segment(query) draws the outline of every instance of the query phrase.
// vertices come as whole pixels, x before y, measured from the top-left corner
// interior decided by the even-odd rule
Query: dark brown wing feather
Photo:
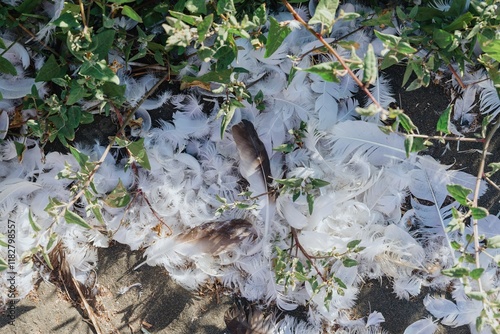
[[[264,145],[260,139],[252,123],[246,120],[243,120],[232,127],[232,134],[237,147],[240,158],[240,172],[244,178],[248,181],[250,185],[258,194],[267,192],[268,186],[272,181],[269,158]]]

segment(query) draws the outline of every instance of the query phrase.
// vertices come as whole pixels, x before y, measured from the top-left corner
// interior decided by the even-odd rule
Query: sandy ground
[[[107,249],[100,249],[99,254],[98,283],[100,287],[100,311],[99,319],[103,333],[116,333],[201,334],[219,334],[228,333],[223,318],[225,312],[232,303],[231,298],[215,291],[208,291],[203,295],[192,293],[175,284],[161,268],[144,266],[135,272],[131,269],[140,262],[140,252],[129,252],[126,246],[116,244]],[[63,291],[54,285],[42,282],[37,291],[17,304],[14,326],[8,324],[6,317],[0,317],[0,329],[1,333],[25,334],[29,333],[38,334],[52,333],[69,334],[74,333],[89,334],[94,333],[85,319],[85,314],[79,312],[80,307],[75,307]],[[375,310],[383,313],[386,319],[383,328],[394,334],[401,334],[409,324],[428,315],[423,307],[422,300],[429,291],[425,290],[418,297],[412,298],[410,302],[396,298],[388,281],[384,280],[378,282],[369,282],[365,284],[358,298],[359,302],[354,312],[361,317]],[[470,334],[469,328],[462,327],[457,329],[443,329],[442,333],[455,334]],[[122,295],[119,294],[120,289],[141,282],[142,289],[135,287]]]

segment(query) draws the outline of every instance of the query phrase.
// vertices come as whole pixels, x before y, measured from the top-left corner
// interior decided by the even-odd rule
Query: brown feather
[[[250,186],[254,191],[256,195],[267,192],[268,190],[268,184],[272,183],[269,158],[264,145],[260,139],[252,123],[246,120],[243,120],[232,127],[232,134],[237,147],[240,158],[240,172],[245,179],[249,182]]]
[[[257,233],[255,229],[251,223],[244,219],[234,219],[221,222],[220,221],[205,223],[179,235],[177,240],[182,243],[196,243],[197,248],[201,250],[203,253],[212,254],[216,256],[224,252],[227,252],[240,245],[243,240],[248,239],[256,239]]]

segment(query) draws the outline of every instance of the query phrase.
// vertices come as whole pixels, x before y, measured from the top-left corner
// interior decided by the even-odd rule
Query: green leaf
[[[452,44],[454,37],[453,35],[446,31],[441,29],[434,29],[433,32],[433,38],[436,43],[440,48],[445,49]]]
[[[118,85],[114,83],[110,82],[105,82],[102,86],[102,90],[103,92],[107,97],[119,99],[123,98],[126,89],[126,85]]]
[[[451,133],[449,129],[450,121],[450,117],[451,111],[453,107],[453,104],[450,104],[446,109],[441,115],[437,123],[436,128],[437,131],[447,134]]]
[[[231,121],[237,108],[240,108],[245,106],[239,102],[235,100],[231,100],[227,106],[223,109],[220,110],[224,112],[222,117],[221,132],[221,138],[223,138],[225,132],[227,128],[227,127]]]
[[[184,13],[173,11],[169,11],[170,15],[181,20],[182,21],[192,26],[195,26],[201,23],[202,22],[201,17],[197,16],[189,15],[184,14]]]
[[[492,236],[494,237],[487,238],[487,247],[490,248],[500,248],[500,235],[496,235],[498,236]]]
[[[308,193],[306,196],[306,198],[308,205],[308,210],[310,215],[312,215],[314,206],[314,197],[313,195]]]
[[[212,82],[223,83],[229,83],[230,81],[230,77],[232,73],[232,69],[223,69],[225,70],[217,71],[211,71],[199,77],[191,77],[189,76],[183,77],[183,81],[189,83],[193,82],[198,81],[206,83]]]
[[[366,85],[373,84],[377,80],[378,74],[378,65],[377,58],[375,55],[374,50],[372,44],[369,44],[364,58],[363,67],[363,83],[368,84]]]
[[[66,13],[61,14],[58,19],[55,20],[52,24],[58,27],[66,29],[70,29],[80,27],[80,22],[75,18],[74,14],[73,14],[69,12],[64,12]]]
[[[109,195],[108,194],[104,200],[104,201],[108,206],[116,208],[124,207],[128,205],[130,203],[131,197],[129,193],[123,184],[121,180],[120,179],[117,185],[114,189],[113,189]]]
[[[218,15],[221,15],[230,13],[234,13],[236,10],[234,5],[233,0],[218,0],[217,3],[216,10]]]
[[[26,150],[26,145],[22,143],[15,141],[14,140],[14,145],[16,150],[16,154],[19,162],[20,160],[20,163],[23,159],[24,154]]]
[[[473,269],[470,273],[470,277],[473,279],[477,279],[476,280],[480,278],[485,269],[483,268],[475,268],[477,269]]]
[[[482,291],[472,291],[465,294],[472,299],[480,301],[485,301],[487,297],[487,296],[486,292]]]
[[[468,201],[467,197],[472,191],[471,189],[464,187],[461,185],[454,184],[450,184],[446,186],[448,191],[452,197],[462,205],[467,206],[468,206]]]
[[[495,60],[500,62],[500,40],[498,39],[492,38],[494,39],[488,38],[482,34],[478,34],[478,41],[482,51]]]
[[[342,262],[345,267],[352,267],[358,265],[358,262],[356,260],[349,258],[344,258]]]
[[[196,14],[205,14],[207,13],[206,4],[205,0],[187,0],[185,7],[189,12]]]
[[[54,270],[53,266],[48,255],[45,250],[41,250],[42,254],[43,257],[48,267],[52,270]]]
[[[468,24],[474,19],[474,15],[471,12],[467,11],[467,12],[461,15],[448,25],[444,26],[443,29],[449,32],[452,32],[456,30],[459,30],[467,28]],[[472,37],[467,36],[466,39],[468,39]],[[481,27],[479,24],[476,26]],[[475,25],[474,28],[476,27]]]
[[[53,79],[54,78],[61,78],[64,74],[62,70],[61,72],[61,67],[57,62],[54,55],[50,55],[50,56],[38,72],[35,78],[35,82],[38,82],[43,81],[47,82]]]
[[[14,76],[17,75],[17,72],[14,66],[5,58],[1,56],[0,57],[0,73],[4,73],[9,74]]]
[[[138,140],[129,144],[127,147],[134,159],[144,168],[148,170],[152,169],[151,168],[147,154],[147,153],[144,146],[144,138],[142,138]]]
[[[392,10],[388,10],[379,14],[374,18],[363,21],[360,23],[364,26],[387,26],[394,27],[393,20],[393,12]]]
[[[480,219],[487,217],[489,214],[488,210],[482,207],[472,207],[470,208],[473,219],[479,220]]]
[[[403,127],[403,129],[409,133],[413,133],[413,130],[418,130],[417,126],[414,124],[409,116],[403,113],[402,113],[397,116],[397,117],[401,126]]]
[[[375,35],[382,41],[384,45],[388,46],[389,48],[393,48],[397,46],[401,40],[401,37],[399,37],[392,35],[382,33],[376,30],[374,30]]]
[[[490,177],[498,171],[500,170],[500,162],[494,162],[496,163],[492,163],[488,164],[488,167],[491,168],[491,171],[487,172],[486,175],[488,177]]]
[[[72,105],[79,101],[86,96],[86,90],[84,86],[80,85],[77,81],[73,80],[71,83],[70,89],[69,93],[67,97],[66,104],[71,106]]]
[[[92,227],[86,223],[84,219],[77,214],[67,209],[65,209],[64,217],[67,223],[74,224],[78,225],[87,229],[89,229]]]
[[[460,267],[456,267],[454,268],[444,269],[441,271],[443,275],[451,277],[459,278],[470,275],[469,274],[469,270],[466,268]]]
[[[353,249],[361,243],[361,240],[354,240],[350,241],[347,245],[348,250],[349,249]]]
[[[41,227],[35,222],[33,218],[31,209],[29,209],[29,213],[28,217],[31,228],[36,232],[39,232],[41,229]]]
[[[323,80],[330,82],[340,82],[340,81],[337,76],[337,70],[341,69],[343,67],[337,62],[324,62],[319,64],[318,64],[306,69],[302,69],[298,68],[300,70],[311,73],[319,75]]]
[[[3,271],[5,271],[8,267],[8,263],[1,257],[0,258],[0,272]]]
[[[308,24],[311,25],[319,23],[323,25],[329,33],[331,32],[335,19],[336,12],[339,4],[339,0],[320,0],[316,8],[314,16],[309,20]]]
[[[115,41],[115,37],[116,31],[113,29],[107,29],[94,36],[94,39],[97,45],[93,52],[97,56],[99,60],[107,59],[110,50],[112,46]]]
[[[198,38],[198,42],[201,43],[205,40],[205,37],[213,22],[213,14],[210,14],[204,18],[202,22],[197,25]]]
[[[7,45],[6,47],[5,43],[1,37],[0,40],[0,49],[5,49],[3,50],[7,49]]]
[[[424,142],[423,138],[416,138],[411,135],[407,135],[405,139],[404,144],[406,154],[407,158],[411,152],[419,152],[424,150],[428,148],[427,147],[424,143]]]
[[[294,149],[294,145],[290,143],[286,144],[279,145],[278,147],[273,148],[273,151],[276,151],[285,153],[289,153],[293,151]]]
[[[314,178],[311,180],[311,184],[315,189],[323,187],[329,185],[330,183],[321,179],[318,179]]]
[[[124,5],[122,9],[122,15],[124,15],[132,19],[133,20],[138,22],[141,23],[143,22],[141,17],[139,15],[134,9],[127,5]]]
[[[89,76],[94,78],[100,80],[107,82],[112,82],[119,85],[120,83],[118,76],[109,68],[104,60],[96,62],[84,62],[80,69],[80,74]]]
[[[267,39],[265,52],[264,57],[267,58],[273,54],[281,45],[283,41],[288,35],[292,30],[287,26],[281,26],[279,22],[273,17],[270,17],[270,26],[269,33]]]
[[[58,237],[57,233],[53,232],[52,232],[47,243],[46,248],[45,246],[46,251],[50,251]]]
[[[82,153],[74,147],[70,146],[69,148],[71,153],[76,160],[80,167],[84,168],[89,158],[88,156]]]
[[[334,277],[334,280],[339,286],[340,287],[344,289],[347,289],[347,287],[343,281],[339,278],[338,277]]]

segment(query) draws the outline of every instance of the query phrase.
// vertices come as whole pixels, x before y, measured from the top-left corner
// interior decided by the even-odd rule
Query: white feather
[[[480,99],[480,109],[483,114],[489,114],[492,119],[495,119],[500,111],[500,98],[496,89],[490,79],[485,83],[483,83],[484,87],[480,94],[479,101]]]
[[[367,319],[365,328],[366,327],[373,326],[377,326],[381,324],[383,322],[385,322],[385,318],[384,318],[383,314],[377,311],[372,311],[374,312],[370,313]]]
[[[432,334],[436,332],[438,328],[438,326],[434,321],[433,322],[431,317],[427,317],[429,318],[422,319],[415,322],[406,328],[403,334]]]
[[[470,300],[459,300],[455,303],[442,297],[434,297],[427,295],[423,302],[427,310],[434,316],[441,319],[442,324],[453,327],[457,327],[470,324],[474,324],[482,309],[481,302]]]
[[[36,190],[41,188],[41,185],[36,183],[17,178],[9,178],[3,180],[0,184],[0,204],[9,198],[23,196],[30,194]]]
[[[1,140],[5,139],[6,135],[9,128],[9,117],[7,111],[3,110],[0,110],[0,140]]]
[[[376,166],[386,165],[394,157],[401,159],[405,159],[406,155],[404,147],[404,138],[394,133],[386,134],[382,132],[376,124],[369,123],[361,121],[346,121],[336,125],[332,128],[331,133],[325,136],[329,143],[331,151],[330,154],[337,159],[342,160],[348,160],[355,152],[360,151],[368,161]]]

